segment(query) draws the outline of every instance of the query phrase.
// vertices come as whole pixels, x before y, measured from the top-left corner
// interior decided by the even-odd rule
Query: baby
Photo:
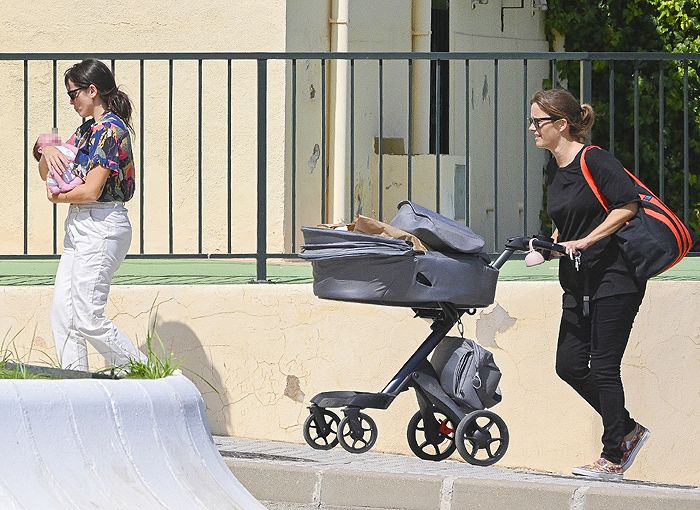
[[[69,164],[61,176],[50,169],[47,175],[46,185],[52,194],[65,193],[73,189],[77,186],[84,183],[83,179],[73,172],[73,163],[78,150],[75,146],[66,143],[53,146],[65,155],[68,160]]]

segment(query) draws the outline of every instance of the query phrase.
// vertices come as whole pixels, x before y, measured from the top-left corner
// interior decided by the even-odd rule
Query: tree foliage
[[[664,199],[682,218],[685,212],[686,177],[684,169],[687,164],[688,222],[696,232],[700,233],[700,99],[699,59],[662,61],[593,61],[592,66],[592,103],[597,115],[592,142],[613,150],[616,156],[631,170],[638,168],[641,179],[653,189],[662,192]],[[700,1],[693,0],[550,0],[545,25],[551,47],[559,36],[564,36],[566,51],[607,52],[646,52],[693,53],[700,59]],[[571,91],[578,92],[580,77],[579,62],[562,62],[557,63],[558,77]],[[609,86],[613,70],[614,130],[610,130],[611,107]],[[688,99],[687,128],[684,121],[684,89]],[[635,119],[639,124],[638,144],[635,149]],[[688,154],[684,153],[687,130]],[[660,143],[660,125],[663,133],[663,144]],[[638,93],[635,106],[635,80]],[[663,87],[663,101],[660,95],[660,83]]]

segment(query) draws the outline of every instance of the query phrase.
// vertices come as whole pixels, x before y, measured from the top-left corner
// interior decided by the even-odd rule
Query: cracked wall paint
[[[496,340],[496,334],[505,332],[512,327],[516,323],[517,319],[509,315],[508,313],[500,304],[496,303],[495,307],[490,311],[481,311],[476,323],[476,336],[478,343],[487,348],[492,347],[500,348]]]

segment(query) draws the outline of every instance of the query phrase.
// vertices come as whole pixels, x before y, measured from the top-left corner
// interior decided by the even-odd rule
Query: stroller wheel
[[[455,438],[456,447],[462,457],[470,464],[481,466],[488,466],[494,464],[504,456],[508,446],[509,436],[505,422],[495,413],[485,410],[478,410],[468,414],[461,420],[456,429]]]
[[[363,453],[372,448],[376,441],[378,434],[378,430],[376,424],[372,418],[366,414],[358,411],[355,415],[349,414],[343,418],[338,426],[338,438],[341,446],[347,451],[351,453]]]
[[[322,450],[329,450],[335,447],[338,443],[338,439],[337,435],[340,418],[333,412],[322,408],[323,424],[318,424],[316,416],[312,412],[306,419],[303,426],[303,435],[308,445],[315,449]]]
[[[416,412],[410,420],[407,429],[407,438],[409,446],[415,455],[424,460],[440,461],[446,459],[454,452],[456,447],[454,439],[455,435],[455,426],[445,414],[435,408],[432,411],[433,423],[427,428],[420,411]]]

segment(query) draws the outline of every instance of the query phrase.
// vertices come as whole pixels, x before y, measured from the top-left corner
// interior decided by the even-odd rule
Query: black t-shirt
[[[608,236],[583,251],[581,256],[582,270],[577,272],[573,262],[566,256],[560,258],[559,281],[564,291],[563,304],[564,308],[572,308],[581,303],[581,298],[586,292],[593,300],[604,297],[638,292],[644,290],[645,282],[637,282],[621,255],[614,236]],[[582,239],[603,222],[606,217],[605,211],[583,176],[580,163],[580,151],[569,165],[559,168],[553,157],[547,165],[546,173],[548,213],[559,233],[558,242]],[[633,183],[618,160],[607,151],[593,147],[586,153],[586,163],[602,194],[606,199],[611,210],[640,199]],[[588,289],[584,284],[584,278],[588,278]]]

